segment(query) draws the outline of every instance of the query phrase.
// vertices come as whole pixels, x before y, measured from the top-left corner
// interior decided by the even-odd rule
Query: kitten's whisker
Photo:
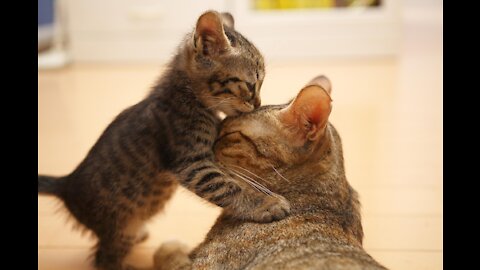
[[[273,184],[272,183],[264,178],[261,177],[254,173],[249,170],[237,165],[230,164],[229,166],[232,166],[240,169],[251,174],[252,175],[264,181],[269,184]]]
[[[218,97],[207,95],[198,95],[200,96],[208,99],[212,99],[223,100],[235,99],[235,97]]]
[[[226,102],[228,102],[232,99],[226,99],[222,100],[215,104],[211,106],[207,107],[207,109],[211,109],[217,107],[222,104]]]
[[[270,165],[277,174],[283,179],[289,183],[291,183],[291,181],[289,180],[280,173],[274,166],[270,164]]]
[[[201,97],[209,99],[224,100],[229,100],[237,98],[235,97],[219,97],[208,95],[198,95]]]

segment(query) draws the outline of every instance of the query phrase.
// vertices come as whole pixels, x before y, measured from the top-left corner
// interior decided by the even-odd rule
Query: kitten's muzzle
[[[257,86],[258,82],[254,83],[249,83],[247,82],[245,83],[248,89],[251,94],[251,98],[249,101],[254,107],[254,109],[257,109],[261,104],[261,100],[257,93],[259,93],[255,90],[257,90]]]

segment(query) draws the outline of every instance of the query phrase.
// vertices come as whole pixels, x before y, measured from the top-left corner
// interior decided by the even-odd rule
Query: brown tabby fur
[[[195,30],[187,36],[165,73],[151,92],[145,99],[125,110],[109,125],[85,158],[72,173],[64,177],[38,176],[38,190],[40,194],[55,195],[63,201],[66,207],[76,220],[99,237],[95,255],[95,267],[105,270],[119,270],[124,268],[123,260],[133,245],[147,237],[142,225],[153,215],[160,211],[171,196],[179,183],[199,196],[225,209],[226,213],[238,219],[265,222],[283,218],[289,213],[289,203],[282,197],[259,194],[252,187],[225,174],[215,162],[212,148],[220,125],[219,111],[232,115],[253,110],[260,105],[259,91],[264,77],[264,65],[262,56],[250,42],[233,29],[234,24],[232,15],[209,11],[199,17]]]
[[[215,147],[216,156],[227,168],[246,179],[253,179],[270,190],[282,195],[291,202],[291,216],[273,223],[263,224],[234,220],[222,213],[202,243],[189,253],[187,247],[175,242],[163,244],[157,251],[154,258],[156,270],[195,269],[229,270],[240,269],[328,269],[336,270],[385,269],[366,253],[362,246],[363,235],[357,194],[348,183],[345,175],[341,140],[336,130],[328,121],[331,108],[330,83],[326,77],[321,76],[315,79],[299,93],[295,100],[289,105],[265,106],[253,112],[234,118],[226,119]]]

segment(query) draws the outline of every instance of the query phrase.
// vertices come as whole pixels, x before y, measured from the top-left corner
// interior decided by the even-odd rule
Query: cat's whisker
[[[243,175],[239,174],[238,172],[232,171],[232,173],[244,180],[253,185],[258,189],[264,193],[268,195],[271,195],[271,191],[265,187],[255,182],[250,179],[249,179]]]
[[[252,181],[258,185],[259,185],[266,188],[266,187],[261,184],[257,181],[251,177],[247,175],[236,170],[232,169],[235,172],[247,178]]]
[[[231,169],[231,173],[232,172],[238,176],[245,180],[247,180],[251,182],[257,186],[255,187],[261,188],[264,193],[270,195],[271,197],[274,193],[264,186],[257,182],[257,181],[246,175],[233,169]]]
[[[274,171],[275,172],[283,179],[289,183],[291,183],[291,181],[289,180],[280,173],[274,166],[270,164],[271,168],[272,167]]]
[[[240,179],[244,180],[248,180],[248,184],[249,183],[256,184],[254,183],[250,180],[249,179],[245,179],[245,176],[244,178],[243,175],[236,171],[230,168],[225,167],[224,166],[222,170],[226,173],[231,174],[233,174],[238,177],[243,177],[243,178]],[[254,185],[257,186],[259,185]]]
[[[230,173],[232,173],[236,176],[250,185],[256,190],[258,191],[266,194],[265,192],[260,189],[252,182],[247,179],[244,178],[239,175],[238,175],[233,172]]]
[[[250,174],[264,181],[269,184],[273,184],[272,183],[264,178],[261,177],[254,173],[249,170],[237,165],[230,164],[229,166],[232,166],[242,170],[249,173]]]
[[[242,176],[247,178],[256,184],[260,187],[265,190],[266,194],[271,195],[269,196],[277,197],[277,194],[276,194],[268,189],[268,188],[257,182],[257,181],[250,177],[240,172],[236,171],[236,173],[243,175]]]
[[[241,179],[248,183],[254,187],[258,190],[266,194],[267,195],[271,196],[274,194],[270,190],[257,182],[253,180],[253,181],[242,175],[236,171],[235,170],[231,170],[231,172]]]

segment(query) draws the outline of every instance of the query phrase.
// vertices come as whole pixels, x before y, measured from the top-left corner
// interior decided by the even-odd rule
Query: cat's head
[[[216,158],[229,174],[238,180],[243,181],[259,191],[266,193],[265,187],[275,193],[284,196],[291,204],[292,216],[315,212],[314,217],[324,221],[319,222],[338,222],[344,230],[348,230],[361,244],[363,236],[360,214],[360,206],[357,194],[347,182],[343,165],[343,156],[341,140],[336,130],[328,121],[332,108],[330,95],[331,83],[325,76],[318,76],[300,91],[291,103],[283,105],[263,106],[252,112],[225,119],[214,147]],[[312,222],[312,215],[308,218]]]
[[[237,115],[244,112],[249,112],[260,106],[260,89],[265,75],[264,60],[261,54],[254,45],[234,29],[234,20],[232,15],[228,13],[220,13],[213,11],[207,11],[198,18],[195,29],[192,34],[188,36],[184,48],[186,52],[186,69],[195,85],[201,85],[196,90],[198,96],[206,106],[223,112],[229,116]]]
[[[331,87],[330,81],[325,76],[318,76],[300,91],[293,101],[288,104],[282,105],[264,106],[250,113],[228,118],[223,122],[220,134],[215,145],[215,153],[218,160],[232,170],[242,170],[241,167],[263,177],[278,179],[275,170],[281,171],[285,174],[297,175],[302,174],[309,174],[308,170],[322,170],[321,166],[332,161],[325,158],[332,150],[332,140],[338,140],[337,146],[341,143],[333,127],[327,122],[332,108],[330,95]],[[337,151],[342,151],[340,146]]]

